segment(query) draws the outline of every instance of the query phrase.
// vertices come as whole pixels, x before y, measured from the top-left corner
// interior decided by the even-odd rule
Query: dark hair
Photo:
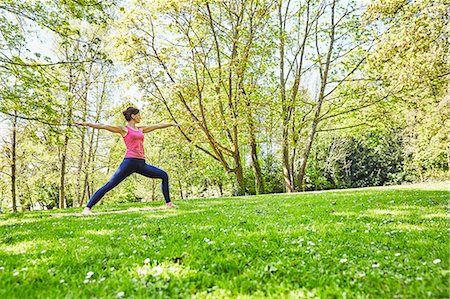
[[[124,115],[126,120],[129,121],[132,119],[131,116],[131,115],[135,115],[139,113],[139,109],[132,107],[128,107],[124,112],[123,110],[123,115]]]

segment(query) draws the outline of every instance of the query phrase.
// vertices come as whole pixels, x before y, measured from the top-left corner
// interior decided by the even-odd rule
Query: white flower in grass
[[[133,254],[136,254],[137,252],[137,250],[135,250],[134,249]]]
[[[123,256],[124,254],[122,251],[120,254],[119,252],[119,256]]]
[[[88,279],[93,276],[94,272],[91,271],[86,274],[86,278]]]
[[[232,246],[237,245],[235,244],[237,243],[233,242],[229,245]]]
[[[395,253],[395,256],[400,256],[402,254],[398,253]]]
[[[150,263],[150,259],[148,258],[144,260],[144,264],[146,264]]]
[[[59,281],[61,284],[65,282],[65,281],[66,280],[62,279]]]
[[[125,294],[124,292],[119,292],[116,297],[118,298],[122,298]]]
[[[278,268],[275,267],[273,263],[266,265],[264,269],[264,271],[268,272],[273,273],[279,270],[278,269]]]
[[[111,272],[115,270],[114,266],[113,268],[112,266],[110,269]]]
[[[205,237],[203,241],[207,243],[208,243],[208,245],[214,244],[213,243],[213,241],[209,240],[211,239],[206,238]]]
[[[340,260],[341,263],[346,263],[348,260],[345,258],[341,259]]]
[[[101,282],[102,282],[106,280],[106,279],[107,278],[103,277],[98,281]]]
[[[437,264],[441,262],[441,260],[440,259],[436,259],[432,262],[435,264]]]
[[[27,268],[22,268],[21,271],[27,271],[29,269]],[[439,261],[440,263],[440,260]]]
[[[154,277],[159,276],[162,274],[163,270],[163,268],[162,267],[158,265],[159,266],[155,266],[152,270],[153,274],[152,274]]]
[[[13,276],[18,276],[19,275],[19,271],[16,270],[13,272]]]
[[[0,268],[1,272],[2,271],[5,269],[2,265]]]
[[[44,250],[40,252],[42,253],[40,254],[45,254],[46,252],[46,250]]]
[[[85,279],[84,282],[85,284],[89,283],[89,279]]]
[[[381,266],[377,263],[373,263],[375,264],[372,264],[372,268],[378,268]]]

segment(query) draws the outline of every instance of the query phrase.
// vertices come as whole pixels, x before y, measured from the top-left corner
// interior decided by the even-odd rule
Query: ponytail
[[[128,107],[124,112],[123,110],[123,114],[126,120],[129,121],[132,119],[131,116],[131,115],[135,115],[139,113],[139,109],[132,107]]]

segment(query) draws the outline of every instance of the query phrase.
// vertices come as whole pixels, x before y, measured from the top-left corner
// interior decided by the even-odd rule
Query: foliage
[[[405,167],[414,171],[423,181],[425,172],[432,169],[437,165],[444,169],[449,169],[444,159],[450,157],[450,152],[448,146],[450,105],[448,94],[450,73],[448,17],[450,13],[448,1],[432,1],[425,0],[412,2],[398,1],[374,1],[369,7],[366,14],[368,28],[374,32],[374,37],[378,44],[373,54],[369,60],[367,75],[378,79],[378,84],[386,89],[393,91],[389,114],[395,118],[403,130],[404,152],[408,159]]]

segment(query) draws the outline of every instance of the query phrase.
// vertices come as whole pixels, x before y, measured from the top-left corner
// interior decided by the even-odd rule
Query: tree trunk
[[[243,174],[243,170],[239,154],[238,154],[234,156],[234,158],[236,167],[234,173],[235,171],[236,180],[238,187],[236,195],[244,195],[245,193],[245,184]]]
[[[95,189],[94,188],[94,175],[93,175],[95,171],[95,156],[98,149],[99,141],[99,132],[97,132],[95,145],[93,148],[93,152],[91,158],[92,156],[91,163],[91,175],[90,188],[87,189],[91,191],[88,194],[89,199],[93,194]],[[97,121],[98,123],[98,120]]]
[[[292,192],[295,190],[294,169],[298,136],[296,136],[295,119],[297,100],[300,88],[301,79],[302,75],[304,58],[307,41],[312,24],[318,20],[319,13],[311,18],[310,11],[311,1],[309,0],[301,5],[306,10],[306,16],[304,16],[305,24],[303,35],[299,34],[296,40],[298,44],[298,49],[294,54],[293,61],[288,64],[287,70],[285,68],[285,48],[287,32],[285,28],[290,26],[288,23],[290,18],[289,13],[290,0],[287,2],[284,14],[283,13],[283,1],[279,0],[278,7],[279,29],[280,44],[279,48],[280,54],[280,83],[282,110],[282,142],[283,164],[283,173],[286,192]],[[293,85],[289,88],[287,84],[290,74],[293,74]],[[302,13],[298,17],[298,23],[301,23]],[[288,88],[290,91],[290,96],[285,95]],[[286,70],[288,75],[285,76]]]
[[[241,160],[240,150],[239,149],[238,132],[238,128],[236,124],[233,124],[233,135],[234,139],[233,146],[233,156],[235,167],[234,169],[238,186],[238,194],[236,195],[244,195],[246,191],[245,189],[245,185]],[[235,115],[233,120],[237,121],[237,119]]]
[[[180,190],[180,198],[183,199],[184,199],[183,193],[182,184],[180,179],[177,179],[179,188]]]
[[[12,206],[13,212],[17,212],[16,191],[16,145],[17,123],[17,111],[14,111],[13,123],[12,132],[12,138],[11,159],[11,188],[12,202]]]
[[[317,122],[315,118],[313,124],[310,135],[308,139],[308,142],[302,157],[300,169],[299,174],[299,184],[301,184],[301,190],[305,192],[305,174],[307,162],[315,136],[317,126]]]
[[[67,207],[67,205],[65,193],[65,181],[66,165],[66,161],[67,151],[69,139],[69,131],[68,133],[69,128],[66,128],[65,132],[63,148],[62,153],[61,163],[60,178],[59,199],[59,208],[62,209]]]
[[[89,199],[91,195],[89,191],[89,182],[90,174],[93,174],[94,169],[93,156],[93,147],[95,132],[93,129],[90,136],[89,145],[86,168],[85,170],[83,192],[79,202],[79,206],[82,206],[85,198],[88,197]],[[89,171],[89,167],[91,168]]]
[[[254,133],[252,129],[251,128],[250,137],[249,135],[250,140],[251,152],[252,166],[255,178],[255,188],[256,194],[264,194],[264,185],[261,173],[261,169],[257,153],[257,147]]]
[[[98,131],[97,135],[95,147],[94,146],[95,130],[93,130],[90,136],[89,143],[88,156],[86,157],[87,163],[85,167],[85,173],[84,182],[83,193],[80,199],[80,206],[82,206],[85,198],[90,199],[93,193],[93,179],[95,156],[98,147],[99,137]],[[98,123],[100,119],[103,106],[103,102],[105,97],[106,91],[106,79],[103,83],[102,92],[100,96],[100,100],[96,110],[96,114],[94,122]],[[92,178],[91,183],[90,183],[89,179]]]
[[[284,183],[286,192],[294,192],[294,186],[290,170],[289,151],[288,131],[289,121],[287,111],[286,83],[285,76],[285,20],[283,20],[283,16],[282,9],[283,1],[280,0],[278,7],[279,26],[280,32],[280,44],[279,48],[280,54],[280,63],[279,67],[280,77],[280,86],[282,109],[282,116],[283,120],[282,127],[282,142],[283,164],[283,171]]]
[[[156,191],[155,193],[156,185],[156,180],[152,180],[152,188],[151,199],[152,203],[154,201],[156,201]]]
[[[242,96],[246,99],[247,113],[247,123],[249,131],[249,135],[248,135],[251,154],[252,167],[255,178],[255,190],[256,194],[264,194],[264,186],[261,171],[260,163],[258,158],[258,154],[255,129],[254,120],[252,112],[252,107],[250,97],[246,94],[243,86],[241,86]]]
[[[321,108],[325,97],[325,89],[327,85],[328,81],[328,75],[335,38],[335,30],[336,26],[334,18],[335,14],[335,7],[336,1],[333,1],[331,5],[331,22],[330,43],[329,45],[324,68],[322,73],[322,66],[319,54],[319,64],[321,83],[320,93],[319,94],[314,117],[310,133],[306,147],[302,157],[302,161],[299,174],[299,182],[302,187],[302,191],[306,190],[305,189],[304,182],[305,178],[305,174],[307,162],[317,130],[317,126],[320,121]],[[316,42],[318,38],[316,34]]]
[[[85,130],[83,127],[81,130],[81,140],[79,158],[78,165],[77,178],[74,198],[73,203],[74,207],[79,206],[81,206],[83,201],[80,197],[81,176],[82,176],[84,160],[85,136]],[[86,121],[87,113],[87,90],[86,92],[86,97],[82,100],[84,100],[83,114],[82,121],[84,122]],[[81,192],[82,196],[84,196],[84,192]]]
[[[218,184],[219,192],[219,196],[222,197],[223,197],[223,186],[221,181],[219,179],[217,186]]]
[[[288,134],[284,132],[284,127],[283,129],[283,142],[282,146],[283,158],[283,173],[285,186],[285,190],[289,193],[294,191],[294,183],[292,178],[291,167],[291,163],[289,157]]]
[[[450,172],[450,147],[448,147],[447,150],[447,160],[448,168],[448,172]]]
[[[67,126],[64,131],[64,141],[62,151],[61,163],[60,176],[59,202],[59,208],[62,209],[67,207],[67,201],[65,192],[66,185],[65,187],[66,172],[67,154],[69,139],[70,139],[71,127]],[[67,102],[68,108],[68,115],[66,120],[69,125],[72,121],[72,97],[73,96],[69,95],[68,104]],[[72,72],[70,72],[69,90],[72,90]]]

